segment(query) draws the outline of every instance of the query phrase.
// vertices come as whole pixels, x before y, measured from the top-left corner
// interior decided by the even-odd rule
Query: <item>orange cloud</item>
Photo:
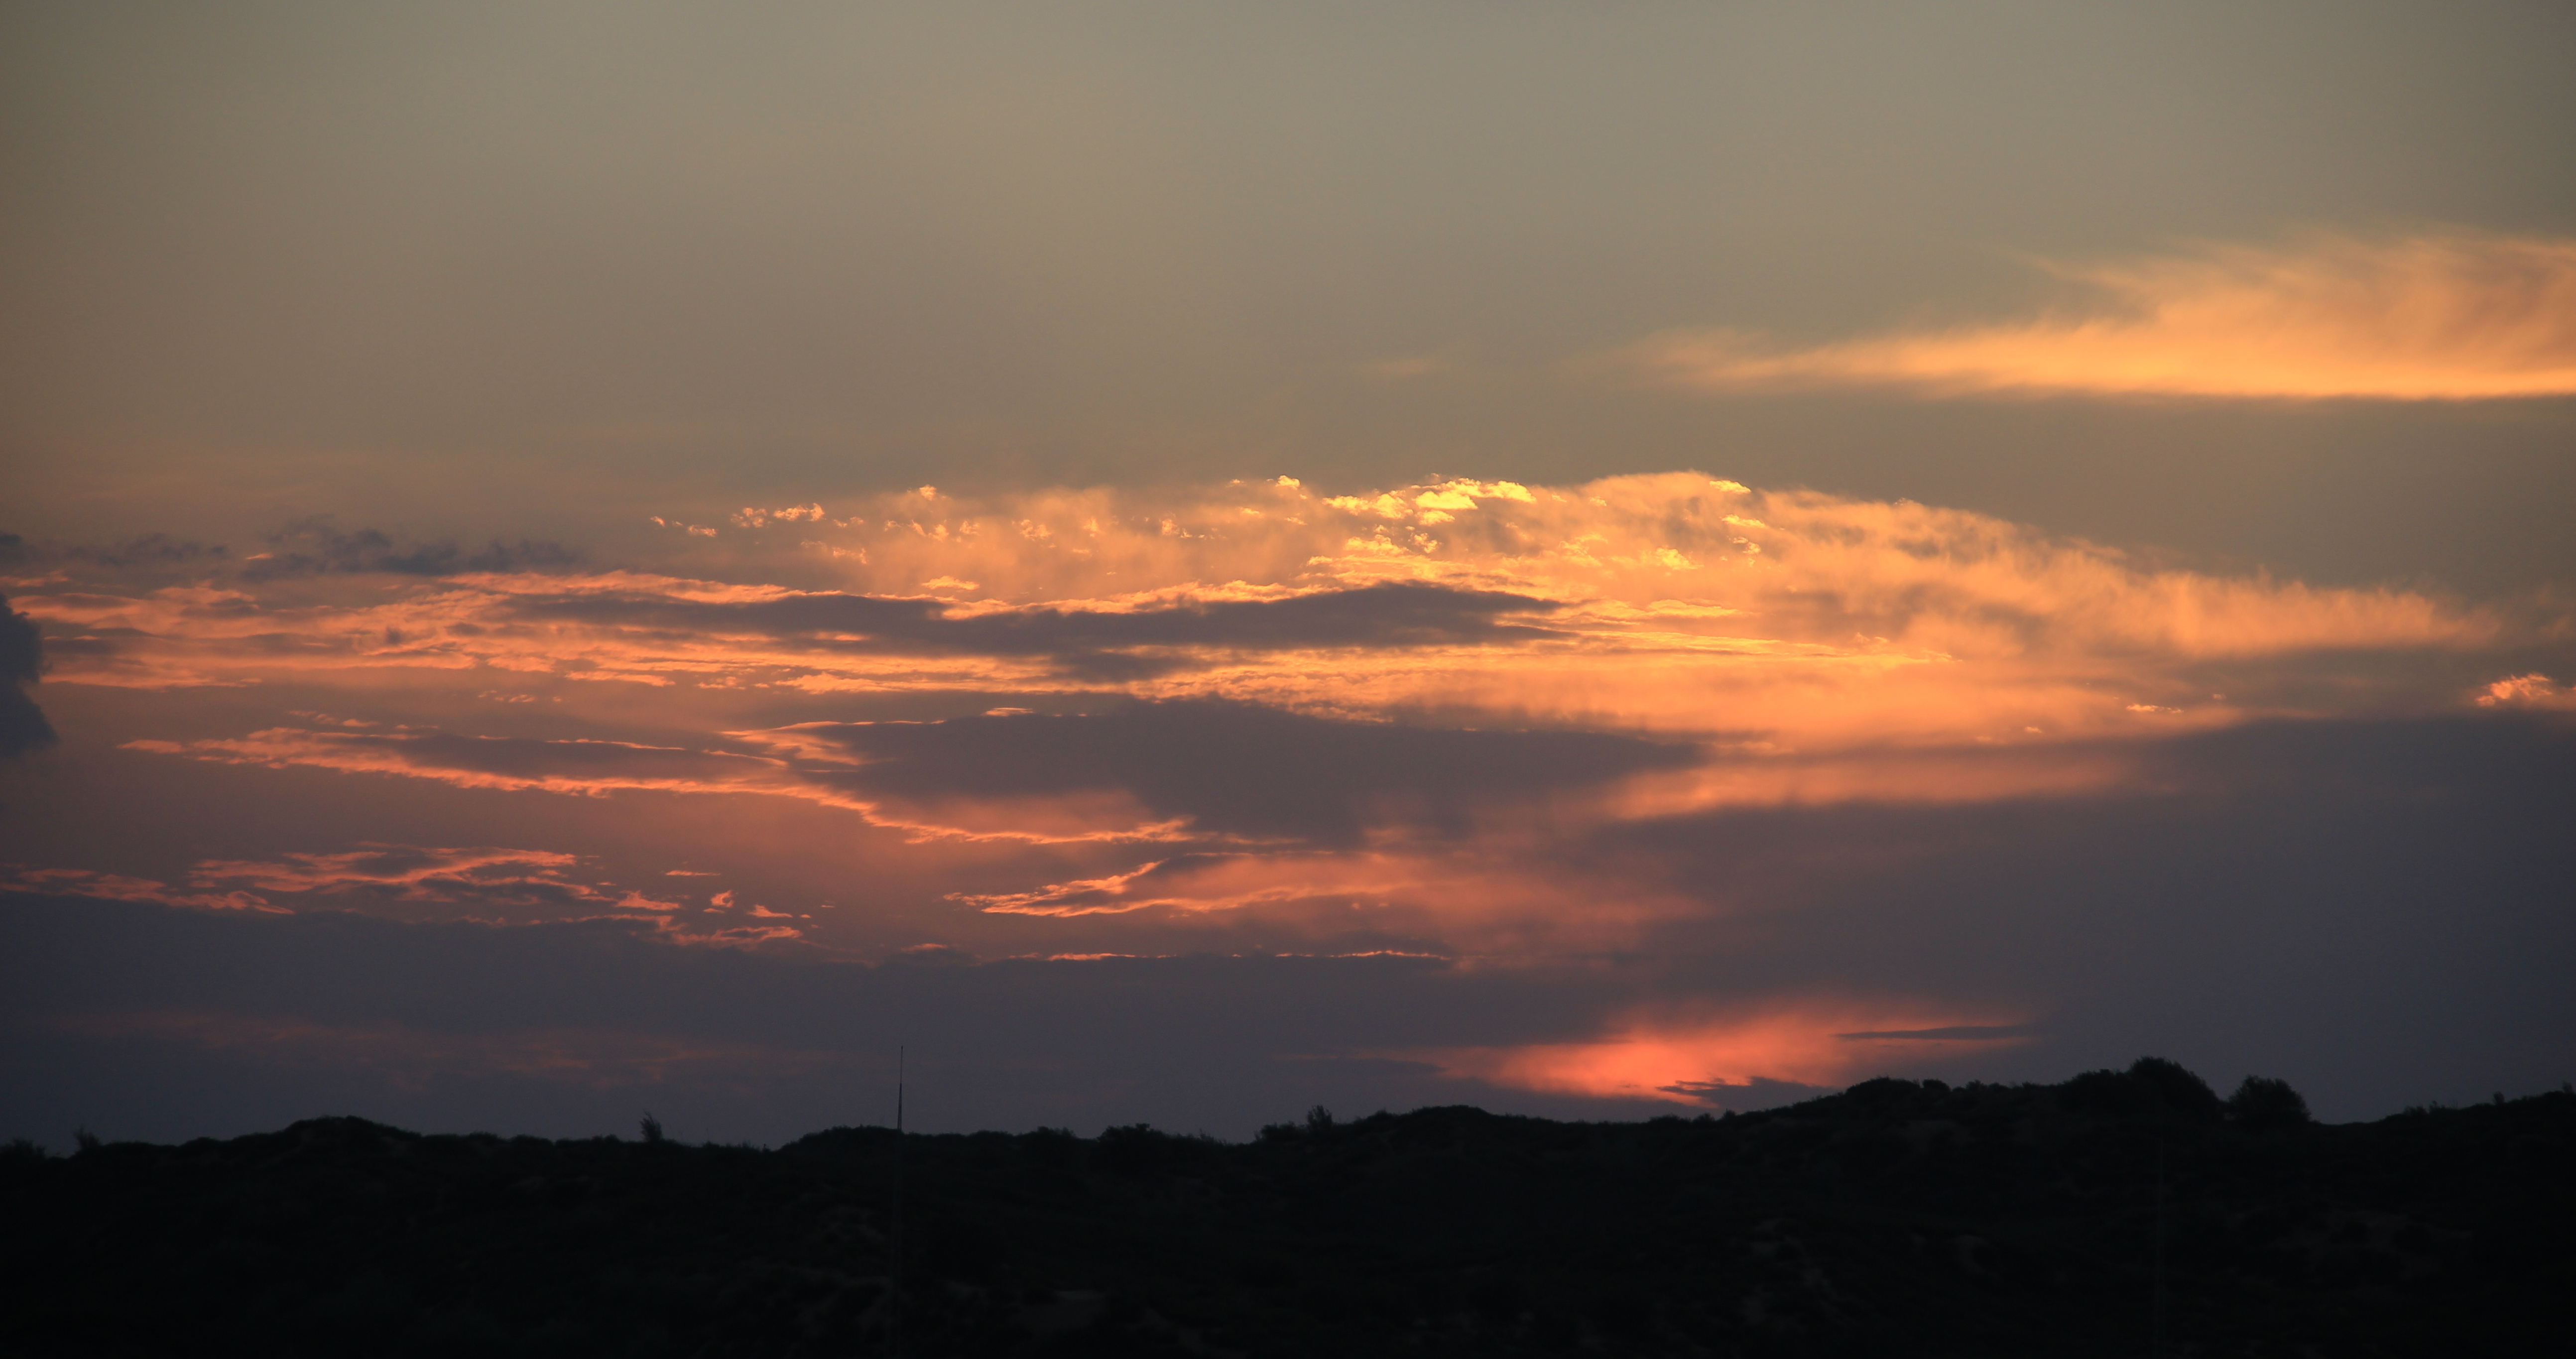
[[[430,778],[462,787],[599,795],[622,788],[701,792],[787,789],[775,762],[751,756],[596,740],[519,740],[425,732],[356,732],[271,728],[241,738],[175,742],[146,739],[127,743],[127,748],[237,764],[297,765]]]
[[[1450,1074],[1514,1088],[1606,1098],[1661,1099],[1686,1104],[1723,1103],[1726,1093],[1772,1083],[1834,1087],[1886,1071],[1892,1063],[1940,1049],[2021,1041],[2025,1030],[2016,1022],[1964,1018],[1928,1007],[1899,1011],[1884,1003],[1810,1002],[1709,1017],[1638,1016],[1596,1042],[1410,1050],[1394,1055],[1436,1063]]]
[[[605,891],[567,876],[580,862],[578,855],[549,851],[500,848],[435,848],[373,843],[340,854],[289,853],[274,861],[202,861],[190,873],[191,886],[206,891],[241,882],[265,892],[285,894],[318,893],[370,903],[552,910],[673,912],[685,903],[651,898],[638,891]]]
[[[1654,879],[1655,866],[1557,862],[1506,835],[1484,835],[1454,847],[1416,846],[1401,850],[1240,852],[1182,855],[1106,875],[1051,882],[1018,893],[950,894],[950,899],[992,915],[1050,917],[1070,923],[1115,923],[1111,938],[1147,927],[1180,931],[1172,939],[1253,924],[1282,938],[1353,936],[1412,941],[1399,950],[1491,959],[1635,948],[1658,925],[1708,914],[1711,904]],[[1114,919],[1148,912],[1151,921]]]
[[[2555,684],[2549,676],[2536,672],[2506,678],[2491,683],[2474,700],[2479,706],[2492,708],[2505,707],[2576,709],[2576,685],[2562,687]]]
[[[1677,382],[1711,389],[1895,384],[1935,394],[2070,392],[2224,397],[2461,400],[2576,394],[2576,240],[2446,232],[2375,242],[2326,236],[2280,250],[2218,244],[2184,255],[2100,265],[2048,265],[2050,271],[2090,291],[2094,305],[2013,322],[1874,337],[1794,350],[1776,349],[1745,333],[1719,330],[1669,331],[1636,347],[1627,357]]]
[[[636,791],[696,794],[747,794],[796,798],[855,812],[872,825],[906,832],[912,838],[1061,843],[1150,841],[1185,838],[1182,820],[1155,817],[1118,790],[1081,791],[1044,797],[912,798],[861,796],[769,757],[602,740],[469,737],[434,731],[362,732],[272,727],[238,738],[177,742],[147,738],[127,742],[123,748],[229,764],[309,767],[427,779],[457,787],[598,797]],[[297,880],[318,881],[339,866],[317,860],[310,863],[233,866]],[[770,732],[731,733],[757,741]],[[365,860],[365,852],[335,858]]]
[[[2119,552],[1966,511],[1753,488],[1694,472],[1549,487],[1459,479],[1330,497],[1288,478],[1199,488],[1052,490],[984,498],[910,492],[793,517],[827,546],[842,588],[800,588],[623,571],[205,580],[189,586],[121,591],[113,578],[38,582],[16,601],[61,641],[50,682],[132,687],[285,684],[366,695],[391,684],[502,701],[624,683],[668,692],[660,711],[714,713],[699,696],[940,694],[1100,696],[1110,700],[1227,700],[1352,722],[1639,733],[1706,758],[1515,797],[1570,825],[1748,802],[1993,798],[2101,787],[2127,770],[2105,744],[2274,716],[2461,707],[2453,663],[2391,664],[2393,655],[2474,652],[2504,638],[2499,617],[2418,594],[2153,568]],[[847,810],[918,840],[1254,845],[1272,832],[1216,829],[1112,776],[956,787],[877,777],[825,723],[704,732],[703,743],[483,736],[427,727],[354,727],[314,720],[209,740],[145,734],[126,748],[239,764],[300,765],[575,795],[631,790],[795,798]],[[1536,814],[1488,797],[1431,809],[1454,822]],[[1396,797],[1366,809],[1372,825],[1399,834],[1423,819]],[[2259,678],[2285,663],[2352,679],[2272,688]],[[922,595],[923,581],[977,582],[972,599]],[[1020,910],[1062,906],[1033,881]],[[1103,866],[1083,862],[1054,881],[1086,882]]]

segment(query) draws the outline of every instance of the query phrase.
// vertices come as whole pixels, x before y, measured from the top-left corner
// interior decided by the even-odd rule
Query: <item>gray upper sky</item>
[[[2567,400],[2396,410],[2387,403],[1932,401],[1860,393],[1679,393],[1608,380],[1581,361],[1673,326],[1741,327],[1794,343],[2028,311],[2063,291],[2034,261],[2097,260],[2306,231],[2576,233],[2574,13],[2555,5],[760,5],[13,5],[0,20],[0,453],[20,532],[244,534],[319,511],[433,532],[522,531],[598,539],[661,507],[955,482],[1096,483],[1288,474],[1356,487],[1438,473],[1554,482],[1691,465],[1757,483],[1964,505],[2065,531],[2338,579],[2437,578],[2481,591],[2569,574],[2569,549],[2527,507],[2570,498]]]

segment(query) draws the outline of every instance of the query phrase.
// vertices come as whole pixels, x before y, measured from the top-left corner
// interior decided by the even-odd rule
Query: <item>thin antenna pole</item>
[[[895,1127],[897,1135],[893,1188],[893,1206],[889,1247],[888,1288],[887,1354],[892,1359],[897,1353],[902,1250],[903,1202],[904,1097],[905,1047],[898,1045],[898,1094]]]

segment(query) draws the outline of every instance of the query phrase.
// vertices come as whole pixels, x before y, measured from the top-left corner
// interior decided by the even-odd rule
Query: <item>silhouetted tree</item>
[[[2263,1129],[2305,1126],[2313,1120],[2304,1098],[2284,1079],[2247,1075],[2225,1103],[2229,1117],[2240,1126],[2250,1129]]]

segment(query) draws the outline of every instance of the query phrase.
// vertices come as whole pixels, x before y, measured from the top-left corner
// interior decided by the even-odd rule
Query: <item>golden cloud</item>
[[[2355,652],[2459,652],[2497,641],[2497,618],[2401,589],[2349,589],[2149,567],[2119,552],[1960,510],[1750,488],[1690,472],[1553,488],[1452,480],[1328,498],[1287,479],[1200,489],[1048,491],[993,498],[888,496],[812,527],[847,583],[838,590],[715,582],[634,571],[483,574],[287,583],[238,580],[125,593],[96,582],[27,591],[18,604],[60,639],[53,682],[152,688],[275,683],[364,685],[396,672],[506,700],[535,685],[611,683],[823,694],[1087,692],[1146,700],[1218,697],[1361,720],[1436,709],[1473,724],[1581,726],[1771,744],[1778,751],[2159,734],[2293,709],[2214,697],[2204,671]],[[484,786],[729,788],[814,794],[810,780],[777,780],[751,762],[600,747],[601,776],[488,768]],[[289,734],[245,738],[228,758],[275,758],[404,772],[435,744],[403,733]],[[971,598],[919,594],[922,581],[978,582]],[[992,826],[903,811],[893,816],[985,835]]]
[[[2314,399],[2476,400],[2576,394],[2576,239],[2441,232],[2377,241],[2323,235],[2287,249],[2215,244],[2184,254],[2097,265],[2049,264],[2042,267],[2086,290],[2089,305],[2014,321],[1880,336],[1785,350],[1741,331],[1676,329],[1629,350],[1626,359],[1681,384],[1713,389],[1892,385],[1934,394],[2067,393]]]

